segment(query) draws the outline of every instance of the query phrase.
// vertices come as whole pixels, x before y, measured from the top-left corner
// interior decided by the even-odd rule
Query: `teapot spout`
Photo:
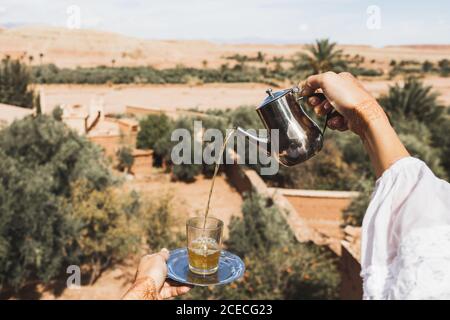
[[[256,146],[261,150],[269,155],[271,154],[270,149],[270,142],[269,138],[267,138],[259,137],[250,133],[244,129],[237,126],[236,130],[236,134],[239,136],[243,136],[248,138],[249,142]]]

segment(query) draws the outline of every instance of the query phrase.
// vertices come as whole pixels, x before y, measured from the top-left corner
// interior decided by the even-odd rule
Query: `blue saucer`
[[[168,278],[184,284],[199,286],[207,286],[228,284],[242,277],[245,270],[244,262],[237,256],[227,251],[222,250],[220,256],[218,270],[215,274],[209,275],[198,275],[191,272],[188,265],[188,254],[186,248],[180,248],[171,251],[170,256],[167,263],[168,267]]]

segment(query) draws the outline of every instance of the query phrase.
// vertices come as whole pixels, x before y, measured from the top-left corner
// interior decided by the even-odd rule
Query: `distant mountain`
[[[27,23],[19,23],[7,22],[3,22],[5,23],[0,23],[0,29],[8,29],[22,27],[27,25]]]

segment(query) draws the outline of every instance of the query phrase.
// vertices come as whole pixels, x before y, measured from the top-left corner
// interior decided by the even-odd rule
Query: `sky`
[[[196,39],[230,43],[306,43],[318,38],[327,38],[345,44],[366,44],[379,47],[397,44],[450,44],[450,0],[411,1],[399,0],[308,0],[174,0],[69,0],[0,0],[0,26],[9,28],[26,25],[45,25],[61,27],[73,27],[76,20],[76,27],[109,31],[146,39],[174,39],[187,40]]]

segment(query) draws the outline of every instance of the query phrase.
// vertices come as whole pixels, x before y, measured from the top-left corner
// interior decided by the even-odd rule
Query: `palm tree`
[[[33,88],[31,88],[32,79],[29,68],[19,60],[3,59],[0,63],[0,102],[8,104],[15,105],[30,109],[39,107],[39,101],[38,94],[34,92]]]
[[[256,61],[260,62],[264,62],[265,58],[265,55],[260,51],[257,52]]]
[[[41,65],[42,65],[44,54],[43,53],[39,53],[40,66]]]
[[[315,74],[330,71],[340,72],[346,70],[347,66],[347,62],[344,58],[342,50],[336,48],[337,43],[328,41],[330,39],[320,39],[315,41],[315,44],[309,45],[308,44],[306,53],[298,53],[293,61],[295,70],[305,71],[309,74]]]
[[[405,82],[402,86],[397,83],[389,88],[388,94],[381,97],[379,101],[380,103],[390,116],[395,118],[410,119],[415,119],[421,122],[428,124],[434,123],[441,115],[444,109],[438,102],[438,93],[432,91],[432,87],[424,85],[423,82],[414,77],[406,78]]]

